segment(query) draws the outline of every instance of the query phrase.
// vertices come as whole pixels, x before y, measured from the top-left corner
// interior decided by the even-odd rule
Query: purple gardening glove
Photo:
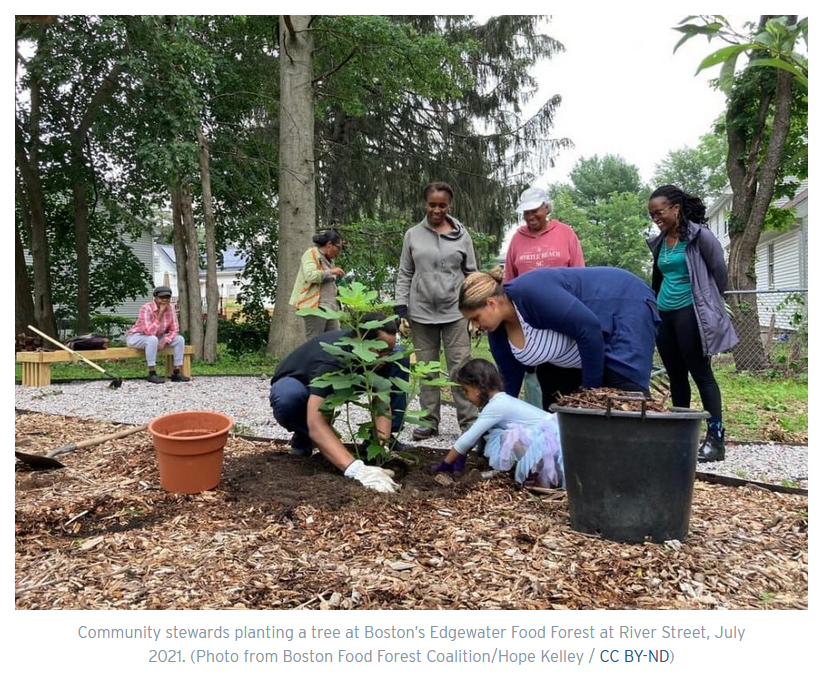
[[[435,474],[441,472],[457,474],[463,473],[466,463],[467,455],[461,453],[452,463],[448,463],[442,460],[442,461],[431,466],[431,472]]]

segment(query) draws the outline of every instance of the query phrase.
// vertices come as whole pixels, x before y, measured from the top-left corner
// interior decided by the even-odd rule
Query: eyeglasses
[[[665,211],[666,211],[675,205],[673,203],[665,207],[649,212],[650,219],[656,219],[661,217]]]

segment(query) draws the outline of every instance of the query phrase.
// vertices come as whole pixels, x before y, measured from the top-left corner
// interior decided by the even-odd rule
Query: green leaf
[[[383,446],[378,443],[371,440],[367,448],[367,457],[369,461],[371,461],[377,458],[382,457],[386,454],[386,450]]]
[[[327,319],[338,320],[345,318],[345,314],[340,311],[332,310],[322,307],[316,308],[307,308],[296,311],[296,315],[301,316],[299,317],[312,316],[319,317]]]
[[[412,386],[407,379],[405,379],[398,377],[391,377],[390,380],[395,388],[400,391],[408,394],[412,392]]]
[[[764,59],[754,59],[749,62],[748,67],[764,66],[781,69],[792,73],[798,81],[802,83],[807,89],[808,85],[808,80],[807,75],[803,74],[800,68],[783,60],[775,58],[766,58]]]
[[[337,390],[352,387],[363,385],[363,377],[355,374],[329,373],[314,378],[310,383],[313,386],[324,388],[330,386]]]
[[[352,354],[341,346],[347,344],[343,341],[347,338],[343,337],[333,344],[322,342],[320,344],[325,351],[331,355],[338,357],[342,357],[347,358]]]
[[[368,331],[378,329],[382,327],[388,323],[387,319],[382,320],[377,320],[365,321],[359,322],[359,327],[364,330]]]
[[[719,86],[722,91],[729,94],[733,86],[733,82],[735,73],[736,63],[738,57],[738,53],[736,54],[732,54],[722,66],[719,77]]]
[[[706,57],[700,64],[696,72],[697,74],[703,70],[729,60],[731,56],[735,56],[752,47],[749,45],[731,45],[715,52]]]
[[[408,410],[405,414],[404,419],[405,423],[416,425],[423,425],[427,423],[429,414],[427,410]]]

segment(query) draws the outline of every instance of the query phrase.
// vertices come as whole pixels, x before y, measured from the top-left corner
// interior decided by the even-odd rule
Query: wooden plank
[[[66,350],[56,350],[54,351],[28,352],[20,352],[16,354],[16,361],[23,363],[40,363],[71,362],[79,359]],[[76,352],[91,360],[112,360],[144,357],[145,353],[143,349],[123,347],[116,347],[107,349],[87,351]],[[165,348],[157,352],[160,356],[172,355],[172,349]],[[184,349],[184,355],[194,355],[194,347],[187,345]]]

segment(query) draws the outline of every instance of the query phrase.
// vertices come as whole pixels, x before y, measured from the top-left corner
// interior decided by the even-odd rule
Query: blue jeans
[[[309,396],[309,388],[294,377],[284,377],[272,384],[270,390],[270,402],[276,422],[293,434],[291,443],[294,448],[309,449],[314,446],[308,430],[307,417],[307,404]],[[407,394],[392,388],[390,398],[390,406],[392,410],[392,433],[398,433],[403,426],[403,418],[407,403]],[[399,377],[407,381],[408,373],[392,362],[389,377]],[[409,368],[409,361],[407,357],[400,363]],[[394,353],[404,349],[396,346]]]

